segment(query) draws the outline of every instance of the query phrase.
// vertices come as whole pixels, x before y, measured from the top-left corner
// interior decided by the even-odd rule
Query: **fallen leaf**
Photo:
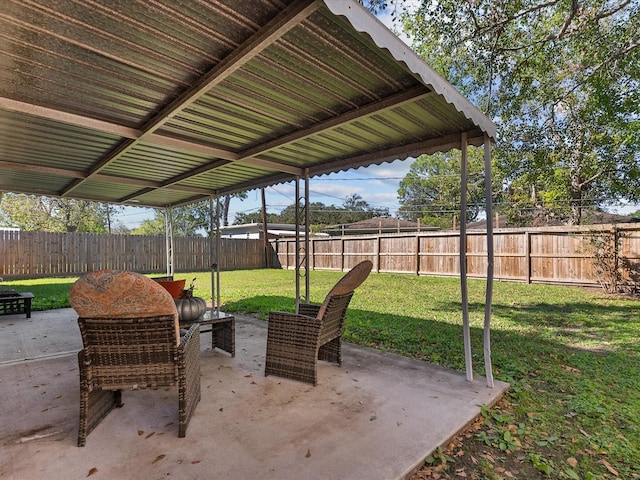
[[[567,463],[572,467],[576,467],[576,466],[578,462],[576,458],[572,457],[571,457],[567,459]]]
[[[139,436],[141,436],[145,433],[144,432],[143,430],[138,430],[138,432],[137,432]]]
[[[156,457],[152,463],[155,463],[163,459],[167,455],[161,454]]]
[[[589,438],[591,437],[585,430],[581,429],[578,430],[586,437]]]
[[[308,458],[311,457],[311,453],[309,448],[305,456]]]
[[[90,469],[87,476],[88,477],[98,472],[98,469],[94,467]]]
[[[145,439],[147,439],[151,437],[156,433],[154,432],[152,432],[146,436]]]
[[[190,463],[194,464],[197,464],[201,462],[200,460],[195,460]]]
[[[597,462],[605,466],[610,473],[611,473],[617,477],[620,475],[618,473],[606,460],[602,459]]]

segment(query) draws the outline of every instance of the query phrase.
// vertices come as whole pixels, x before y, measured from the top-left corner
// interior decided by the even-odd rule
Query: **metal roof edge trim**
[[[435,92],[443,96],[447,102],[453,105],[470,120],[487,133],[492,140],[496,141],[497,128],[494,122],[483,113],[439,74],[434,70],[379,20],[371,14],[365,7],[353,0],[321,0],[333,14],[345,17],[357,31],[368,34],[378,47],[388,50],[395,59],[404,63],[410,71],[419,76],[427,86],[431,86]]]

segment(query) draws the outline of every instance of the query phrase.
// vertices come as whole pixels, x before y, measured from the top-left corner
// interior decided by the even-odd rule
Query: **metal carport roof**
[[[490,178],[489,143],[495,139],[496,126],[357,2],[350,0],[47,0],[4,0],[0,14],[0,191],[26,193],[165,208],[292,180],[460,147],[465,166],[467,144],[485,145],[485,164]],[[488,384],[492,385],[489,343],[493,254],[491,230],[488,226],[487,299],[485,313],[485,358]],[[465,271],[461,269],[467,376],[472,377]],[[488,213],[490,218],[490,182],[486,182]]]
[[[156,207],[167,207],[291,180],[297,176],[322,174],[460,147],[463,131],[471,144],[482,145],[485,135],[495,139],[495,125],[447,83],[357,2],[345,0],[320,0],[116,1],[64,0],[60,2],[5,0],[0,15],[0,135],[0,190]]]

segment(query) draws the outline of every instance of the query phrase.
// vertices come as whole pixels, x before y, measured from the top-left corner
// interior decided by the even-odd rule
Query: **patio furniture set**
[[[84,446],[88,435],[113,408],[122,406],[122,390],[150,387],[178,386],[179,437],[184,437],[191,418],[200,399],[200,335],[202,326],[208,327],[212,335],[212,348],[218,348],[235,356],[235,318],[231,315],[209,311],[199,318],[181,322],[173,296],[155,280],[133,272],[98,271],[86,274],[75,282],[70,291],[70,303],[79,315],[78,321],[84,348],[78,353],[80,376],[80,414],[78,446]],[[347,308],[355,290],[369,275],[373,264],[369,260],[357,265],[340,280],[328,294],[322,305],[300,304],[297,313],[271,312],[268,320],[265,373],[317,385],[317,360],[324,360],[341,365],[341,337]]]

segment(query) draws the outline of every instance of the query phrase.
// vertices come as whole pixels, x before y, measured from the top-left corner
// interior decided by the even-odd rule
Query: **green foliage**
[[[463,2],[448,0],[424,0],[412,11],[407,11],[407,0],[372,0],[366,3],[374,10],[387,9],[401,12],[400,23],[413,41],[413,47],[425,60],[497,122],[500,139],[494,152],[503,172],[507,172],[499,205],[505,214],[523,207],[554,210],[556,216],[562,213],[567,223],[580,223],[582,208],[617,199],[640,200],[640,87],[640,43],[636,34],[640,29],[640,2],[588,0],[581,2],[562,2],[490,0]],[[521,192],[514,199],[509,192]]]
[[[0,200],[0,225],[16,228],[27,231],[77,232],[82,233],[108,233],[118,231],[122,231],[122,227],[114,219],[114,215],[122,208],[118,206],[65,198],[52,198],[40,196],[5,193]]]
[[[320,202],[311,202],[309,205],[309,211],[310,223],[313,231],[319,231],[323,226],[338,224],[346,224],[368,219],[375,217],[389,217],[389,212],[388,208],[378,208],[370,206],[359,194],[351,194],[345,201],[341,207],[333,205],[328,206]],[[292,204],[283,209],[279,215],[273,214],[267,214],[267,221],[271,223],[295,224],[296,218],[295,210],[296,206]],[[262,222],[261,215],[259,212],[254,214],[245,214],[237,215],[234,224],[253,223],[258,223]],[[304,215],[301,210],[300,215]]]
[[[436,465],[438,466],[453,462],[452,458],[446,454],[441,446],[438,446],[434,452],[433,452],[424,459],[425,463],[431,465]]]
[[[189,236],[201,236],[202,231],[208,232],[210,227],[210,210],[208,200],[191,205],[169,209],[172,219],[173,234],[180,237]],[[131,234],[138,235],[165,235],[166,216],[167,211],[163,209],[154,209],[154,218],[143,221],[141,225],[136,229],[132,230]]]
[[[422,224],[447,228],[451,228],[455,216],[459,220],[461,200],[461,184],[460,180],[461,170],[460,152],[454,152],[436,154],[429,156],[419,156],[411,166],[409,172],[400,183],[398,191],[398,197],[400,205],[399,216],[404,219],[412,221],[420,220]],[[471,147],[468,152],[468,170],[466,222],[476,221],[485,204],[484,183],[484,161],[483,150]]]
[[[481,414],[484,418],[484,423],[488,428],[481,430],[475,436],[488,446],[491,446],[500,450],[514,452],[521,446],[520,436],[524,435],[525,431],[524,424],[515,425],[513,416],[503,412],[497,408],[489,408],[483,405],[481,408]]]

